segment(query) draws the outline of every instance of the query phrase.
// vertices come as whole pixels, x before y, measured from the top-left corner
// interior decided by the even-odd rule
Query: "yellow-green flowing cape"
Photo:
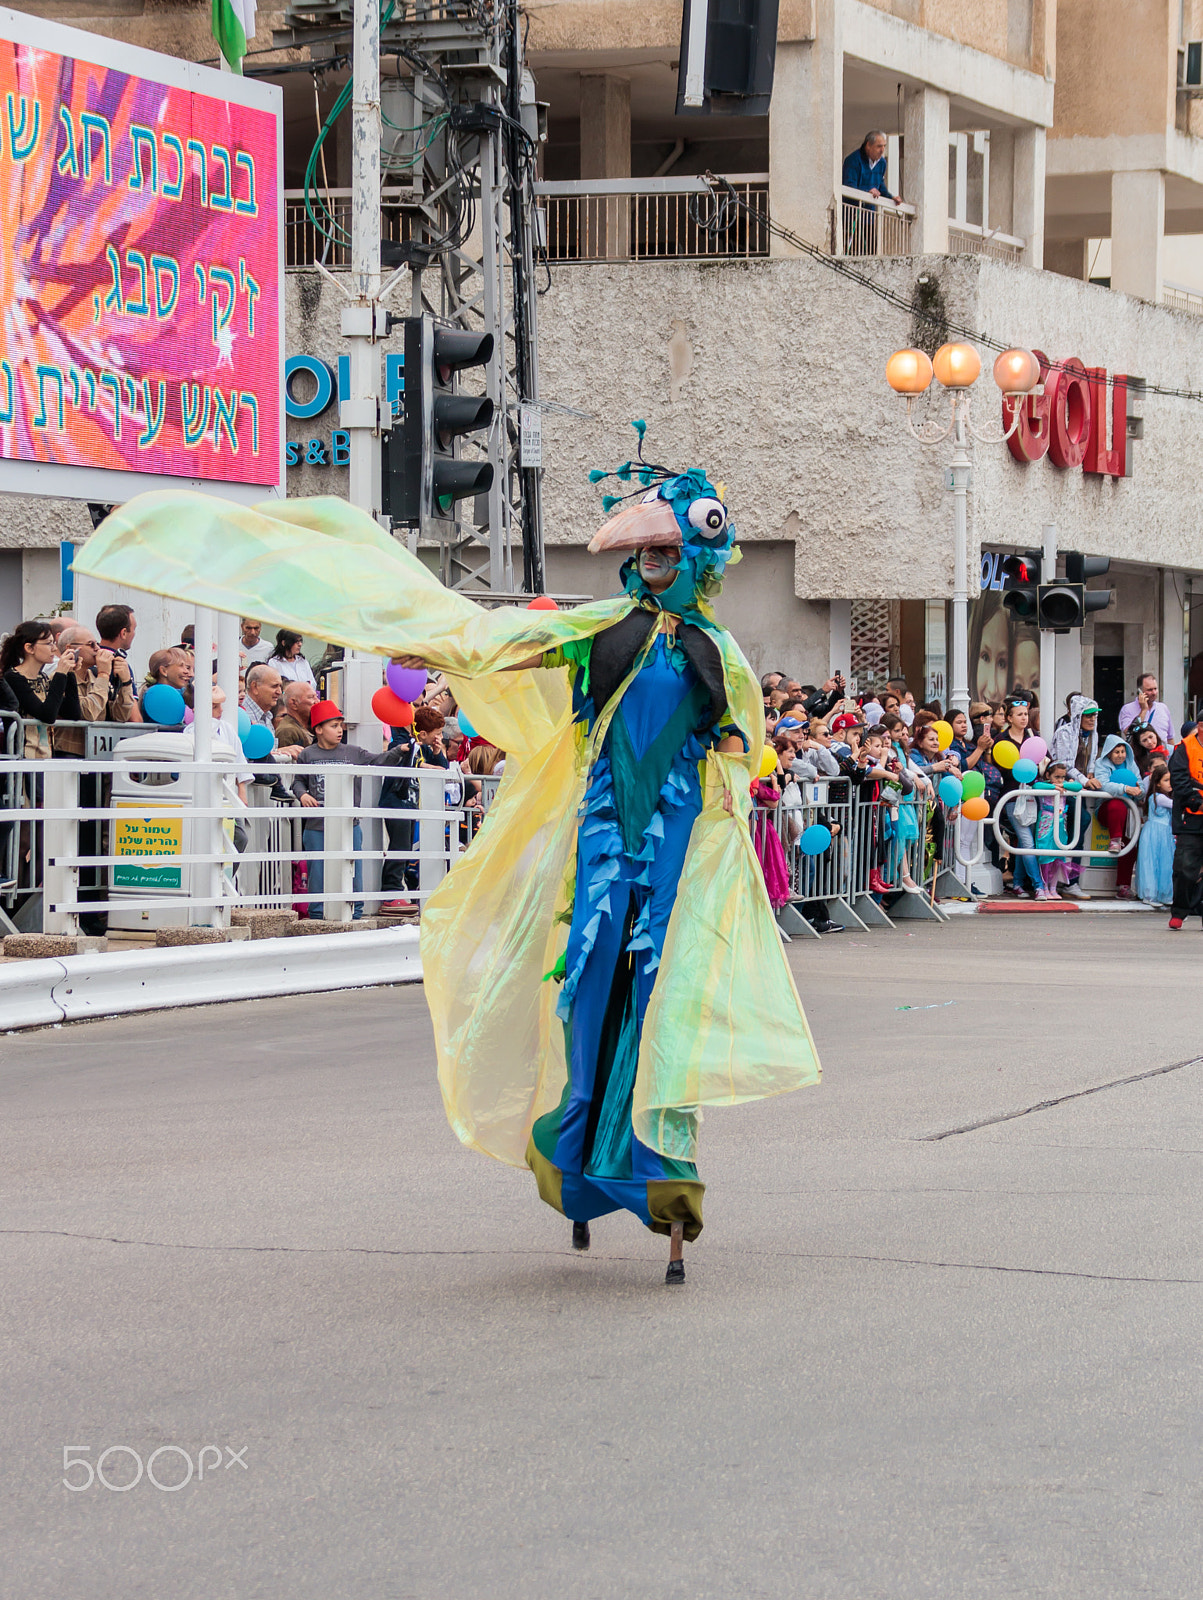
[[[446,673],[477,731],[508,752],[504,779],[478,837],[423,907],[421,943],[425,990],[434,1026],[440,1083],[448,1117],[460,1140],[511,1164],[522,1165],[532,1122],[558,1103],[566,1078],[563,1032],[554,1012],[559,987],[544,980],[564,949],[575,868],[577,812],[605,718],[590,737],[572,721],[567,669],[504,671],[539,653],[594,634],[632,609],[627,596],[560,612],[484,608],[441,585],[428,569],[364,513],[335,498],[272,501],[255,508],[183,492],[142,494],[108,517],[75,558],[75,571],[385,656],[413,654]],[[759,688],[734,640],[720,627],[717,631],[731,716],[753,742],[746,755],[708,754],[703,775],[703,810],[695,822],[644,1026],[633,1103],[633,1127],[640,1140],[664,1155],[693,1160],[700,1108],[775,1095],[818,1081],[819,1062],[776,928],[747,825],[750,776],[759,768],[764,724]]]

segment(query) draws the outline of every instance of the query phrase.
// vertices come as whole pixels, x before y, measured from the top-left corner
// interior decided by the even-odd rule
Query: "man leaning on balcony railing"
[[[890,193],[885,182],[886,176],[888,139],[883,130],[870,130],[860,146],[845,158],[842,171],[842,182],[845,187],[862,191],[876,199],[883,199],[898,205],[901,198]],[[844,250],[846,254],[876,254],[878,221],[875,208],[864,203],[844,200],[845,230]]]

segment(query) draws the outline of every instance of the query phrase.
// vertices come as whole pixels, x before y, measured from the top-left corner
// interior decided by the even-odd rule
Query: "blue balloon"
[[[271,750],[275,742],[273,732],[264,724],[256,724],[251,727],[249,731],[241,741],[244,754],[248,760],[263,759]]]
[[[1022,758],[1012,766],[1012,773],[1017,782],[1023,785],[1031,783],[1036,777],[1038,772],[1037,764],[1029,758]]]
[[[240,707],[237,714],[237,727],[240,740],[244,741],[252,726],[251,720],[248,713]]]
[[[456,720],[463,736],[469,739],[477,737],[476,731],[462,708],[457,708],[456,716]]]
[[[941,781],[938,787],[938,794],[940,799],[947,807],[952,808],[960,805],[962,800],[962,785],[960,780],[950,775],[946,775]]]
[[[826,851],[832,843],[832,835],[829,828],[820,824],[812,824],[803,831],[799,840],[799,846],[802,852],[809,856],[816,856]]]
[[[145,716],[155,723],[171,725],[183,723],[186,704],[183,694],[171,685],[159,683],[152,685],[145,690],[141,698],[141,707]]]

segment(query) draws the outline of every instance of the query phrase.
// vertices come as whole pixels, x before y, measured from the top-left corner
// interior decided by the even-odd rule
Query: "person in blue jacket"
[[[892,195],[886,186],[887,136],[880,130],[872,130],[865,137],[860,147],[846,156],[842,170],[842,183],[847,188],[862,191],[874,200],[884,200],[896,203],[899,197]],[[844,247],[847,254],[876,254],[878,220],[876,208],[870,201],[857,202],[844,197]]]
[[[844,186],[862,191],[876,198],[883,198],[897,203],[900,197],[891,194],[885,183],[887,162],[886,155],[888,142],[886,133],[873,129],[865,137],[861,146],[846,157],[843,164],[842,179]]]

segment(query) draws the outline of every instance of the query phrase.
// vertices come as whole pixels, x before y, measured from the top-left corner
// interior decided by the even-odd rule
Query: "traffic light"
[[[495,406],[488,396],[457,393],[457,374],[486,366],[493,354],[494,335],[445,327],[426,316],[406,318],[404,326],[405,376],[400,427],[392,430],[385,453],[386,507],[394,522],[407,523],[429,532],[454,533],[456,501],[487,492],[493,483],[494,467],[486,460],[460,458],[456,453],[458,441],[491,426]]]
[[[1077,552],[1067,552],[1066,557],[1066,581],[1042,587],[1040,598],[1041,626],[1060,632],[1067,632],[1082,626],[1088,614],[1105,609],[1110,605],[1113,595],[1111,589],[1090,591],[1085,588],[1086,579],[1106,574],[1110,566],[1109,558],[1089,557]]]
[[[1066,557],[1066,578],[1071,582],[1084,584],[1089,578],[1103,576],[1110,570],[1110,558],[1084,556],[1078,552],[1067,552]],[[1087,596],[1086,612],[1104,609],[1110,602],[1112,590],[1090,592]]]
[[[1007,557],[1001,562],[999,568],[1004,580],[1003,606],[1020,622],[1035,623],[1039,614],[1038,589],[1041,571],[1042,551],[1038,549],[1025,551]]]

